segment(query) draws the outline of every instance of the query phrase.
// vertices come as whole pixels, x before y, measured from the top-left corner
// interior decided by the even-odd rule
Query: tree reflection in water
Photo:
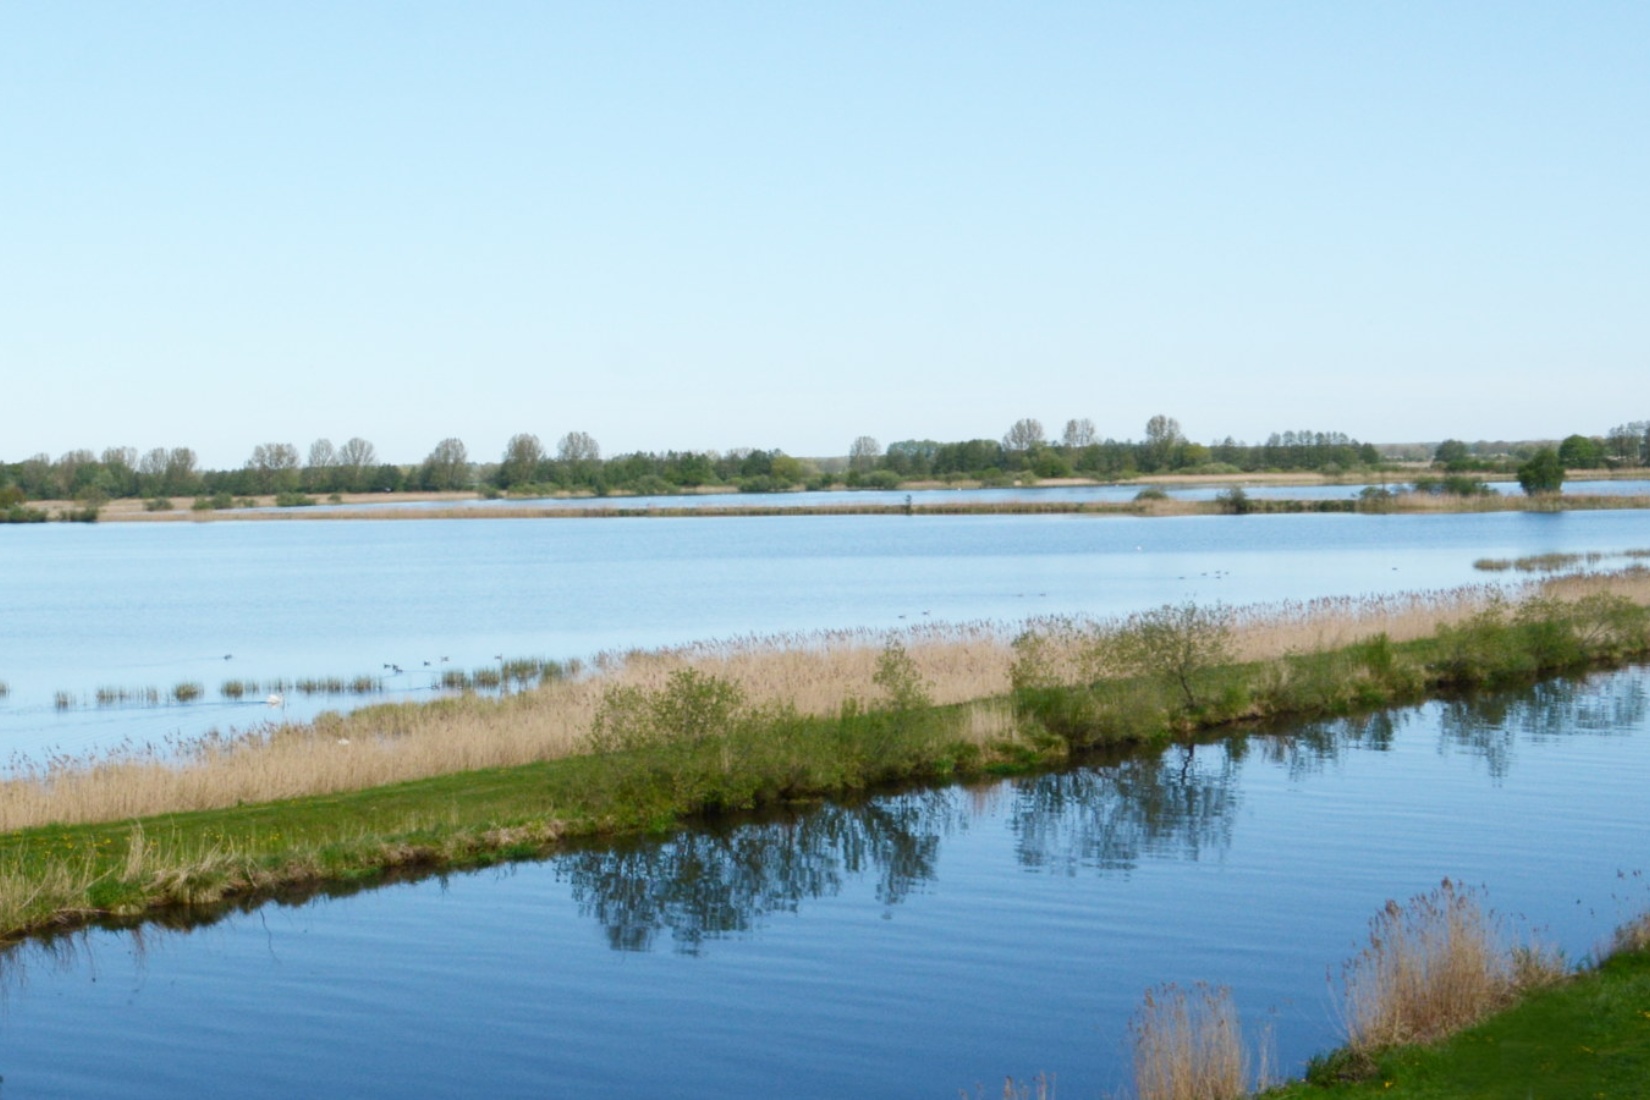
[[[770,913],[795,911],[802,901],[836,895],[849,880],[872,875],[880,903],[896,906],[935,877],[941,839],[966,827],[970,817],[984,805],[1005,803],[1019,863],[1030,868],[1128,870],[1144,855],[1192,860],[1229,845],[1237,763],[1221,746],[1206,746],[1200,749],[1176,748],[1155,756],[1126,759],[1113,764],[1011,781],[983,791],[956,789],[896,795],[852,806],[826,805],[777,821],[683,831],[665,840],[589,849],[556,859],[557,873],[568,881],[581,913],[600,922],[613,949],[650,951],[665,934],[678,952],[698,953],[708,939],[753,930]]]
[[[1580,734],[1621,736],[1630,732],[1644,722],[1647,706],[1644,676],[1630,672],[1590,678],[1549,680],[1530,687],[1500,692],[1483,692],[1443,704],[1439,718],[1440,752],[1461,751],[1483,758],[1492,777],[1500,781],[1508,776],[1518,742],[1542,743]]]
[[[1133,870],[1143,855],[1194,860],[1230,846],[1232,824],[1239,797],[1236,787],[1238,759],[1222,745],[1180,746],[1150,757],[1134,757],[1113,764],[1017,781],[1010,815],[1018,859],[1025,867],[1073,873],[1083,866],[1111,872]]]
[[[1302,780],[1319,773],[1327,766],[1341,759],[1348,749],[1357,748],[1385,752],[1393,747],[1401,730],[1417,716],[1417,710],[1388,710],[1330,720],[1298,723],[1238,742],[1246,749],[1255,746],[1263,760],[1285,768],[1291,780]]]
[[[661,933],[668,932],[677,951],[697,954],[705,940],[753,929],[769,913],[794,911],[803,900],[836,895],[848,879],[874,874],[878,900],[888,907],[898,904],[933,878],[941,836],[964,825],[967,816],[954,791],[942,790],[893,795],[852,806],[826,804],[778,821],[684,830],[666,840],[590,849],[557,859],[558,874],[568,881],[581,912],[600,921],[614,950],[650,950]]]

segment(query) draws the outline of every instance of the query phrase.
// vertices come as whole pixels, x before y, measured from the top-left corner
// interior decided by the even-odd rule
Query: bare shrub
[[[1140,1100],[1236,1100],[1248,1094],[1250,1066],[1230,989],[1198,983],[1188,991],[1172,983],[1147,992],[1142,1006],[1129,1025],[1133,1041],[1135,1087]]]

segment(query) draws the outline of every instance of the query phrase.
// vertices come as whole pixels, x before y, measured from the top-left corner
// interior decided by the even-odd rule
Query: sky
[[[776,447],[801,456],[845,455],[852,440],[1000,438],[1017,418],[1093,420],[1101,437],[1141,438],[1148,416],[1167,413],[1196,441],[1310,428],[1375,442],[1555,438],[1650,416],[1650,5],[1635,2],[970,2],[302,2],[262,4],[0,0],[0,462],[80,448],[192,446],[206,467],[241,466],[257,443],[367,438],[384,461],[416,463],[445,437],[461,438],[475,460],[496,460],[511,435],[589,432],[604,451]]]

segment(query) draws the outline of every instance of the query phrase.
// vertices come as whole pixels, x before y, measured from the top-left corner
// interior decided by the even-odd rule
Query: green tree
[[[1558,447],[1557,456],[1565,469],[1594,469],[1604,465],[1604,448],[1597,440],[1578,434],[1572,434],[1564,439]]]
[[[1468,446],[1465,442],[1454,439],[1447,439],[1438,445],[1434,453],[1434,462],[1439,465],[1447,467],[1457,463],[1464,463],[1470,459],[1470,452]]]
[[[536,435],[522,433],[514,436],[508,441],[503,459],[497,472],[497,483],[500,488],[506,489],[531,483],[535,479],[538,466],[545,456],[542,445]]]
[[[1150,471],[1166,469],[1174,465],[1175,456],[1186,440],[1176,419],[1160,414],[1149,418],[1146,427],[1146,436],[1141,455],[1141,468]]]
[[[1099,667],[1117,674],[1158,677],[1178,690],[1190,710],[1200,707],[1199,682],[1211,668],[1231,660],[1232,613],[1220,604],[1208,608],[1189,601],[1130,615],[1118,629],[1100,638],[1095,656]]]
[[[1550,494],[1560,492],[1566,471],[1565,465],[1556,451],[1548,446],[1537,451],[1535,455],[1518,467],[1517,476],[1520,484],[1527,495]]]
[[[299,483],[299,457],[296,447],[289,443],[269,443],[257,445],[245,466],[253,475],[256,491],[260,493],[276,493],[296,491]]]
[[[422,488],[431,491],[443,491],[467,489],[472,485],[472,476],[465,446],[458,438],[447,438],[438,443],[421,465],[419,479]]]
[[[881,446],[875,438],[867,435],[861,435],[852,442],[849,453],[849,470],[859,473],[867,473],[874,469],[881,454]]]

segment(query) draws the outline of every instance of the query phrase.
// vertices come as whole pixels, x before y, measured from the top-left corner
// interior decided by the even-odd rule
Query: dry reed
[[[1600,954],[1605,958],[1618,954],[1650,950],[1650,912],[1639,916],[1617,928],[1606,950]]]
[[[1368,946],[1344,967],[1345,1021],[1350,1046],[1359,1052],[1403,1044],[1431,1042],[1464,1029],[1511,1001],[1519,991],[1555,981],[1565,973],[1561,959],[1554,953],[1527,946],[1503,949],[1495,918],[1481,906],[1475,893],[1445,879],[1438,888],[1403,905],[1391,900],[1371,922]]]
[[[1228,988],[1197,984],[1190,991],[1171,984],[1146,992],[1143,1005],[1129,1025],[1133,1041],[1135,1087],[1139,1100],[1238,1100],[1248,1094],[1252,1078],[1250,1059],[1243,1042],[1237,1011]],[[1256,1074],[1263,1085],[1267,1074],[1264,1064]]]

